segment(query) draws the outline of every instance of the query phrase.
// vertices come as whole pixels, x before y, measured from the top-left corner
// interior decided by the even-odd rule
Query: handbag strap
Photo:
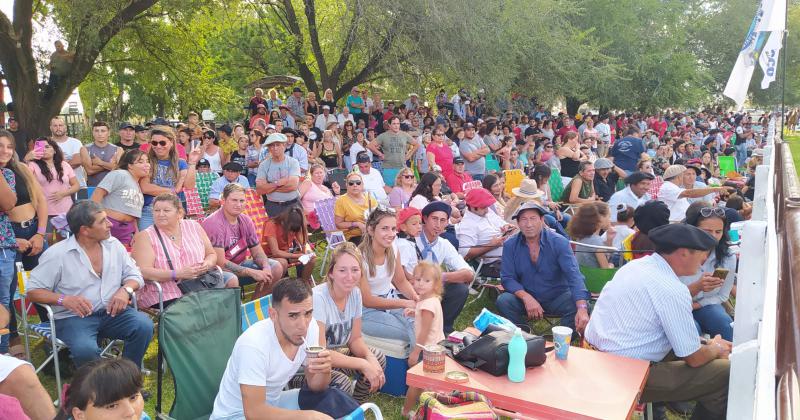
[[[158,237],[160,243],[165,254],[167,261],[168,265],[173,272],[175,270],[171,261],[171,259],[168,252],[159,229],[154,225],[153,226],[153,227]]]

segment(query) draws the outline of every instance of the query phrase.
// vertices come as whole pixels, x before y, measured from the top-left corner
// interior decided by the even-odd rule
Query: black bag
[[[508,344],[515,333],[504,330],[493,330],[487,329],[480,337],[453,355],[454,359],[464,366],[474,370],[479,369],[496,376],[501,376],[507,373],[509,361]],[[525,368],[543,365],[546,359],[545,338],[523,332],[521,333],[527,344],[527,351],[525,359]]]
[[[183,295],[200,290],[211,289],[224,288],[225,284],[223,276],[220,270],[216,266],[207,272],[193,279],[177,282],[177,286]],[[171,270],[175,270],[168,252],[166,248],[161,234],[159,230],[156,226],[153,226],[156,232],[165,255],[167,259],[167,262]]]

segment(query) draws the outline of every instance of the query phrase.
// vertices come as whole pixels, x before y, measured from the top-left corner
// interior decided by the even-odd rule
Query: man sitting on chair
[[[668,402],[698,400],[692,419],[724,419],[726,414],[730,364],[728,359],[732,345],[718,335],[705,342],[699,337],[692,313],[692,299],[689,291],[678,277],[696,273],[717,243],[716,239],[698,228],[687,224],[668,224],[650,230],[648,235],[655,244],[656,253],[633,261],[623,266],[605,287],[595,306],[592,318],[586,329],[586,341],[601,351],[650,361],[650,370],[641,398],[642,402]]]
[[[144,314],[129,306],[133,292],[143,286],[144,282],[140,271],[121,243],[110,235],[110,223],[101,205],[88,200],[75,203],[66,215],[72,236],[52,246],[42,254],[38,265],[30,274],[28,297],[30,301],[53,306],[57,337],[68,345],[74,364],[78,366],[100,357],[101,350],[98,345],[98,338],[119,339],[125,341],[122,356],[140,365],[153,334],[153,322]]]
[[[250,186],[246,176],[242,175],[242,166],[236,162],[229,162],[222,166],[223,172],[223,176],[218,178],[211,184],[208,196],[209,200],[208,201],[210,209],[217,209],[220,205],[220,199],[223,189],[228,185],[232,183],[237,183],[246,188],[250,188]]]
[[[213,213],[202,222],[202,227],[206,232],[217,255],[217,265],[226,272],[235,274],[239,279],[239,285],[258,283],[255,296],[262,297],[269,293],[272,283],[282,276],[282,268],[279,262],[268,258],[260,244],[260,239],[252,219],[244,213],[245,205],[245,188],[236,183],[229,183],[223,190],[220,202],[222,207]],[[246,250],[249,250],[252,258],[246,259]]]
[[[299,408],[298,398],[300,389],[283,390],[302,364],[309,390],[318,392],[326,390],[331,380],[331,358],[328,350],[320,351],[315,358],[307,357],[306,349],[326,342],[325,333],[312,318],[313,310],[312,290],[300,279],[285,279],[276,283],[272,295],[272,305],[269,309],[269,317],[252,325],[238,338],[227,364],[214,405],[214,409],[210,419],[288,419],[292,418],[315,419],[331,419],[327,415],[314,411],[296,412]]]
[[[512,218],[517,220],[520,231],[504,242],[501,269],[501,283],[506,291],[497,298],[496,307],[500,313],[515,324],[525,325],[529,319],[540,319],[546,314],[559,316],[561,325],[569,327],[582,333],[589,320],[587,300],[590,296],[586,288],[576,259],[567,239],[549,229],[545,229],[543,216],[549,212],[536,202],[527,202],[517,209]]]
[[[480,274],[492,277],[500,277],[500,259],[504,240],[516,229],[513,225],[507,223],[490,208],[497,201],[490,192],[483,188],[476,188],[467,192],[465,201],[466,201],[467,210],[461,222],[456,225],[456,231],[459,244],[459,252],[467,261],[477,258],[482,258],[483,262]]]

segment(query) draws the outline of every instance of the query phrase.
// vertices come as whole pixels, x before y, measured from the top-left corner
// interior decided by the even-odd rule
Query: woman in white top
[[[369,156],[371,161],[373,157],[372,151],[366,148],[366,139],[363,131],[357,130],[355,136],[355,140],[353,144],[349,147],[349,153],[351,165],[356,162],[356,158],[359,152],[363,151],[367,152]]]
[[[366,232],[359,247],[364,259],[364,270],[367,275],[362,277],[360,288],[363,300],[362,329],[366,335],[376,337],[403,341],[413,345],[415,341],[413,318],[404,316],[404,309],[415,307],[418,296],[407,279],[401,264],[398,248],[394,243],[397,236],[397,220],[394,213],[380,208],[373,211],[366,223]]]
[[[221,174],[222,172],[222,166],[227,162],[228,158],[227,156],[218,145],[219,141],[213,131],[209,130],[203,134],[203,141],[200,147],[203,154],[203,158],[209,162],[211,171]]]

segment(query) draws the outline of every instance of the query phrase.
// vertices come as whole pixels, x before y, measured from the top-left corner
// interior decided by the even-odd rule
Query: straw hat
[[[522,198],[533,199],[540,199],[543,197],[543,193],[539,191],[538,186],[535,180],[531,179],[523,179],[519,187],[512,188],[512,193],[517,196]]]
[[[684,173],[687,169],[684,165],[670,165],[665,171],[663,175],[663,180],[668,180],[673,178]]]

